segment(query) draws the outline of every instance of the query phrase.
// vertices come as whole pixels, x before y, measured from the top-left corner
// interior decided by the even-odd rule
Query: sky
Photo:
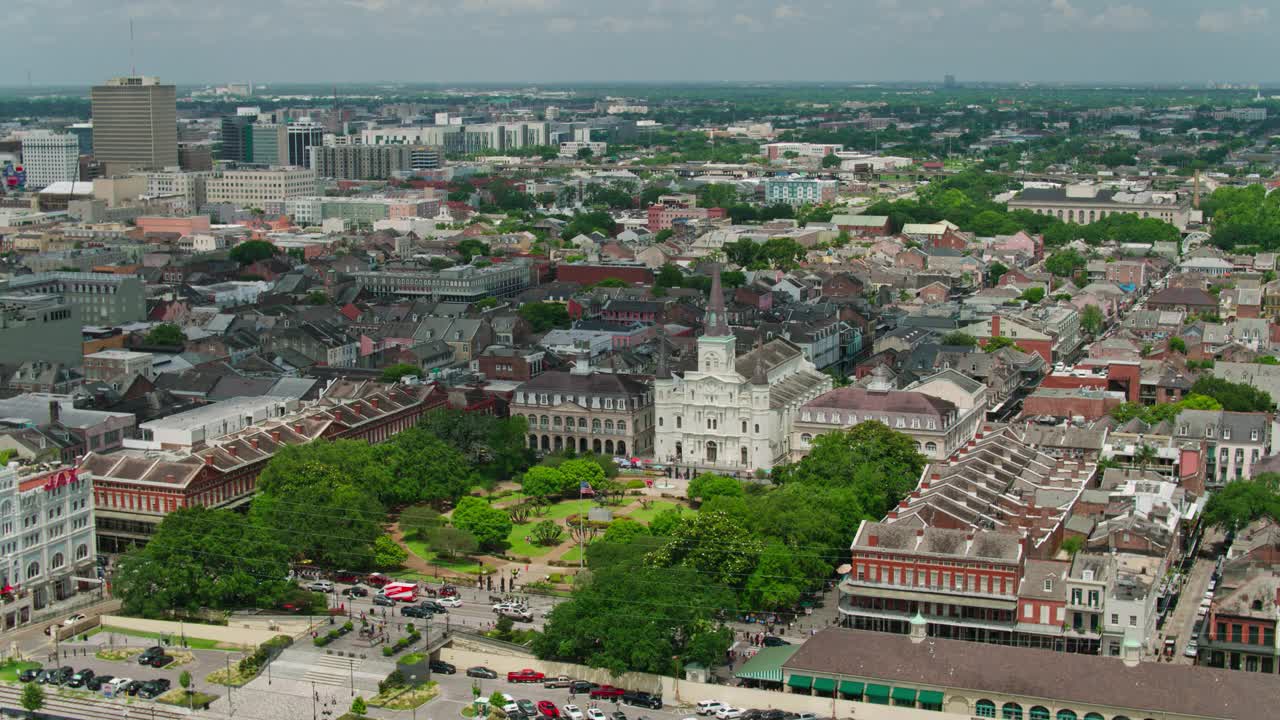
[[[962,81],[1145,82],[1201,84],[1211,81],[1266,82],[1280,80],[1269,46],[1280,31],[1280,0],[898,0],[2,0],[0,14],[10,43],[9,60],[0,65],[0,85],[26,85],[28,70],[34,84],[88,84],[130,71],[129,20],[134,22],[134,59],[138,72],[181,84],[238,82],[352,82],[497,83],[784,81],[938,81],[949,72]]]

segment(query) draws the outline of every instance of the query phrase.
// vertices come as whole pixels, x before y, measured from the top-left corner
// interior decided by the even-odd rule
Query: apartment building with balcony
[[[1200,410],[1183,410],[1174,421],[1174,439],[1178,441],[1203,441],[1205,445],[1205,482],[1209,488],[1221,488],[1231,481],[1253,477],[1253,464],[1271,454],[1271,421],[1268,413],[1254,413]]]
[[[487,297],[508,297],[528,288],[531,283],[531,268],[526,260],[514,260],[483,267],[470,265],[448,268],[439,271],[427,269],[393,269],[352,273],[352,277],[364,289],[375,295],[426,296],[445,301],[470,302]]]

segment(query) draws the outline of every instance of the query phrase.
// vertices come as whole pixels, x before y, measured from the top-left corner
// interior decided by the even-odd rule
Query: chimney
[[[272,441],[277,444],[279,444],[281,435],[279,430],[272,430],[271,435]]]
[[[226,448],[229,454],[234,457],[238,457],[238,450],[237,446],[233,445],[227,445]]]
[[[867,547],[878,547],[878,534],[873,533],[868,535],[867,540]]]
[[[259,440],[256,436],[250,439],[251,447],[255,450],[259,450]]]
[[[344,414],[341,408],[334,410],[334,417],[336,421],[340,422],[344,422]]]
[[[166,474],[165,479],[166,483],[171,484],[176,484],[176,479],[175,475],[171,474]]]
[[[293,428],[294,432],[301,435],[303,432],[303,425],[300,423],[294,423]]]
[[[375,397],[370,400],[372,406],[375,410],[379,409],[380,399]]]
[[[916,537],[923,537],[924,533],[924,528],[917,528],[916,533]]]
[[[213,465],[214,460],[214,456],[211,454],[205,454],[204,459],[205,465]]]
[[[1000,326],[1000,314],[994,314],[991,319],[991,338],[995,338],[1000,336],[1001,327]]]
[[[60,422],[60,403],[56,400],[51,400],[49,403],[49,411],[50,423],[53,424]]]

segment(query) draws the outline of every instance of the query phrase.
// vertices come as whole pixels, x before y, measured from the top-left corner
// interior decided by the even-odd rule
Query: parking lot
[[[689,716],[693,713],[688,709],[665,705],[661,710],[631,706],[605,699],[591,700],[588,695],[571,693],[568,688],[547,689],[540,683],[508,683],[502,673],[498,679],[478,679],[465,676],[466,667],[458,667],[455,675],[433,673],[432,678],[440,685],[441,695],[429,705],[432,718],[456,717],[463,707],[473,702],[473,682],[480,687],[481,697],[488,698],[494,691],[506,693],[518,701],[526,700],[536,705],[543,701],[551,702],[563,717],[566,705],[576,705],[584,716],[592,709],[600,710],[608,720],[637,720],[644,717],[650,720],[678,720]],[[614,712],[621,713],[621,717],[614,716]]]

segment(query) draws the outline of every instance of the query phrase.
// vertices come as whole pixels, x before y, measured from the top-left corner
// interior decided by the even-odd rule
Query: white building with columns
[[[817,371],[799,347],[781,338],[770,341],[739,357],[736,353],[736,338],[727,326],[719,269],[715,269],[703,336],[697,340],[697,368],[674,375],[662,361],[655,380],[655,460],[674,466],[723,472],[748,473],[759,469],[768,470],[789,458],[791,425],[802,405],[832,388],[831,378]]]

